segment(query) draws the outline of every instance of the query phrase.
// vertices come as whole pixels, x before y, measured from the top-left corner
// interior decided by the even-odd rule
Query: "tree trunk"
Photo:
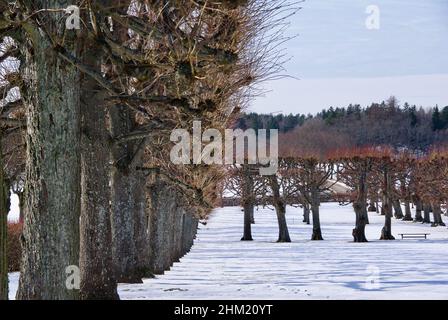
[[[371,200],[369,204],[368,211],[371,212],[377,212],[377,209],[373,200]]]
[[[281,198],[280,189],[277,179],[277,176],[272,176],[268,179],[270,179],[270,183],[273,195],[272,194],[273,199],[273,203],[276,211],[279,230],[279,234],[277,242],[291,242],[287,225],[286,216],[286,207]]]
[[[403,221],[413,221],[413,220],[411,212],[410,202],[409,199],[405,199],[404,203],[405,207],[405,217],[404,215]]]
[[[390,197],[392,192],[392,184],[391,179],[389,173],[387,169],[385,169],[384,174],[384,185],[383,189],[384,195],[384,201],[383,206],[385,217],[385,223],[383,228],[382,228],[380,240],[396,240],[392,234],[392,222],[393,210],[392,205],[393,202]]]
[[[354,238],[354,242],[368,242],[365,235],[365,227],[367,223],[368,218],[367,203],[367,172],[362,169],[361,168],[362,172],[360,172],[357,190],[357,196],[356,200],[353,204],[356,216],[356,225],[352,233]]]
[[[243,205],[244,215],[244,231],[243,236],[240,241],[251,241],[253,240],[251,231],[252,219],[251,219],[254,208],[253,204],[249,202],[245,202]]]
[[[430,218],[431,207],[429,203],[425,203],[424,202],[423,207],[424,215],[422,224],[423,223],[431,223]]]
[[[24,95],[27,116],[26,155],[25,215],[22,242],[22,252],[21,273],[17,295],[17,299],[29,300],[34,299],[75,299],[79,296],[77,290],[71,290],[66,287],[66,267],[77,266],[79,261],[79,229],[80,125],[79,74],[75,67],[61,60],[47,37],[41,32],[28,35],[33,47],[26,54],[24,69],[27,91]],[[46,31],[53,36],[61,36],[65,33],[65,46],[73,56],[77,56],[75,33],[67,33],[63,22],[65,13],[55,13],[46,15],[45,25]],[[73,1],[39,1],[36,8],[66,8]]]
[[[112,147],[108,130],[106,98],[108,94],[90,77],[85,74],[82,83],[83,88],[82,99],[82,130],[81,145],[82,149],[81,166],[81,218],[80,222],[81,230],[80,262],[81,276],[81,298],[91,300],[101,300],[118,299],[117,286],[114,274],[114,269],[112,253],[111,210],[110,206],[111,196],[110,182],[111,178],[111,158],[110,151]],[[101,70],[102,54],[101,50],[90,46],[87,42],[84,63],[95,70]]]
[[[112,232],[112,247],[116,281],[122,283],[142,283],[142,273],[139,256],[138,247],[138,241],[142,240],[141,228],[144,221],[145,213],[142,207],[142,200],[144,206],[144,198],[140,195],[143,191],[144,182],[138,181],[138,176],[143,174],[136,171],[135,166],[129,167],[132,161],[133,163],[134,147],[132,143],[125,143],[113,147],[111,156],[113,160],[114,166],[112,167],[111,182],[112,195],[111,208],[112,222],[111,226]],[[109,114],[111,132],[114,137],[128,134],[132,129],[131,114],[126,106],[115,106],[110,109]],[[139,188],[139,184],[143,184]],[[139,189],[137,192],[135,188]]]
[[[311,240],[323,240],[320,223],[320,216],[319,212],[320,202],[320,192],[315,187],[311,192],[311,207],[313,222],[313,231],[312,235]]]
[[[155,274],[163,274],[172,262],[166,257],[171,255],[167,251],[170,245],[171,225],[172,220],[171,217],[172,213],[177,209],[176,198],[176,190],[165,182],[157,178],[156,180],[149,188],[149,194],[150,210],[149,221],[150,253],[151,271]]]
[[[394,217],[397,219],[403,219],[404,217],[400,202],[400,200],[396,199],[397,200],[393,200],[392,205],[393,205],[394,213]]]
[[[243,174],[242,193],[241,197],[243,202],[244,220],[244,228],[243,237],[240,239],[243,241],[251,241],[253,240],[251,232],[251,225],[253,220],[254,206],[254,183],[253,178],[248,171],[244,165],[243,167]]]
[[[304,204],[303,207],[303,222],[305,222],[308,226],[310,223],[310,208],[308,204]]]
[[[8,300],[8,272],[7,249],[7,217],[9,209],[9,187],[5,179],[3,168],[2,154],[0,153],[0,300]],[[0,142],[1,140],[1,132],[0,134]],[[0,150],[2,149],[0,143]]]
[[[419,199],[417,199],[416,202],[416,213],[415,217],[414,222],[422,222],[423,220],[422,212],[423,206],[422,201]]]
[[[442,212],[441,207],[439,202],[433,202],[432,204],[434,221],[433,226],[445,226],[445,224],[442,219]]]

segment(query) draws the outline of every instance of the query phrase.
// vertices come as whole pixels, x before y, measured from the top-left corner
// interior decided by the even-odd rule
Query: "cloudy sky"
[[[302,9],[292,19],[287,35],[298,35],[284,46],[291,59],[285,66],[287,74],[298,79],[287,78],[264,84],[265,95],[255,100],[250,106],[250,110],[265,113],[280,111],[284,113],[314,113],[331,106],[345,106],[351,103],[359,103],[365,105],[387,99],[390,95],[395,95],[401,103],[407,102],[424,106],[448,106],[448,0],[306,0],[302,5]],[[372,14],[365,11],[371,4],[379,8],[379,29],[368,29],[365,22]]]

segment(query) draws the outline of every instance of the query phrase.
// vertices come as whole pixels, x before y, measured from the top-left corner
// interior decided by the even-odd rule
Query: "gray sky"
[[[395,95],[401,103],[407,102],[424,106],[448,106],[448,0],[307,0],[299,13],[292,18],[288,34],[299,35],[284,46],[291,59],[285,66],[287,74],[300,80],[288,78],[264,84],[264,89],[269,92],[252,103],[250,110],[263,113],[281,111],[285,113],[314,113],[331,106],[345,106],[350,103],[358,103],[365,105],[387,99],[390,95]],[[366,26],[366,19],[371,15],[365,11],[369,5],[375,5],[379,10],[379,29],[369,30]]]

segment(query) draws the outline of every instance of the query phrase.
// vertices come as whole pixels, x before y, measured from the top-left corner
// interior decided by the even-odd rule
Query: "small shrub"
[[[21,252],[21,245],[20,238],[22,233],[23,223],[8,223],[8,241],[7,239],[8,268],[9,272],[16,272],[20,270]]]

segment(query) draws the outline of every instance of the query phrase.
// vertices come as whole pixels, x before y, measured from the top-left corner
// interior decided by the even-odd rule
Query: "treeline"
[[[320,112],[313,116],[300,114],[294,115],[271,115],[251,113],[243,115],[236,124],[237,128],[271,129],[276,128],[282,133],[288,133],[298,137],[302,136],[315,142],[324,136],[338,147],[354,147],[378,145],[387,145],[396,149],[404,148],[419,151],[426,151],[433,145],[447,144],[448,140],[448,106],[441,109],[437,106],[430,108],[425,108],[407,103],[400,105],[396,98],[392,97],[380,103],[373,103],[369,106],[363,108],[358,104],[351,104],[347,107],[331,107]]]

